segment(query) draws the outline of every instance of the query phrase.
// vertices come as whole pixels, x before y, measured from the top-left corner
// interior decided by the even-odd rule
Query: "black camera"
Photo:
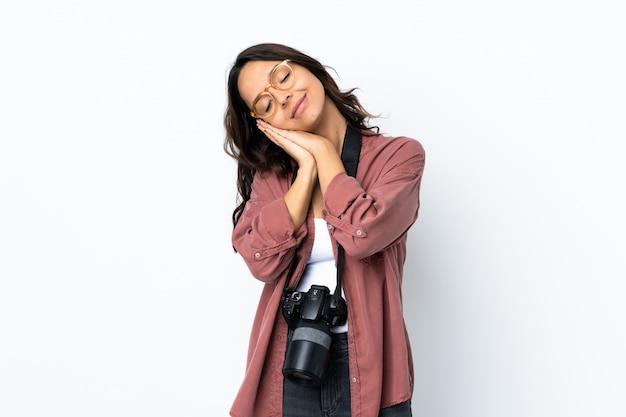
[[[322,380],[329,357],[329,350],[331,342],[331,327],[345,324],[347,319],[347,306],[345,300],[340,295],[336,297],[331,295],[329,289],[325,286],[312,285],[307,293],[285,288],[283,294],[282,313],[288,324],[291,333],[291,337],[287,349],[283,369],[284,376],[295,382],[304,385],[318,385]]]

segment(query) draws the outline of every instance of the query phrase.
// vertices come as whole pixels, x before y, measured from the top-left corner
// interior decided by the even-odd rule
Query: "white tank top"
[[[336,287],[337,276],[331,238],[327,230],[327,225],[326,221],[320,218],[315,218],[315,233],[312,251],[303,275],[300,280],[296,290],[304,292],[309,290],[312,285],[322,285],[328,287],[333,294]],[[347,332],[347,322],[346,325],[334,327],[330,330],[335,333]],[[342,295],[344,295],[343,288],[342,289]]]

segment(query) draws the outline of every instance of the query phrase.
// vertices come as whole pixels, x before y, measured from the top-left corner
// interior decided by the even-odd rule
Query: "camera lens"
[[[301,326],[295,329],[287,349],[283,370],[284,375],[297,383],[304,385],[317,385],[321,383],[329,357],[329,350],[332,339],[330,335],[330,327],[324,323],[313,323],[307,322],[301,324]]]
[[[289,374],[288,373],[288,378],[300,385],[314,385],[318,384],[318,383],[315,378],[305,374],[298,372],[293,372]]]

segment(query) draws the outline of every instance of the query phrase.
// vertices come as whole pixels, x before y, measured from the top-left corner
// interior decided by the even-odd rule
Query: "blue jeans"
[[[348,349],[347,333],[332,334],[332,341],[330,347],[330,358],[323,381],[320,386],[306,386],[295,383],[288,379],[284,379],[283,398],[283,417],[351,417],[351,410]],[[410,401],[386,408],[380,410],[379,417],[411,417]]]

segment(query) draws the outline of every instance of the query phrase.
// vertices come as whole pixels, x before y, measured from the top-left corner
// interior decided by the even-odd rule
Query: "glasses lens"
[[[286,63],[282,63],[275,67],[271,75],[271,83],[275,88],[280,89],[287,89],[291,87],[294,83],[295,77],[292,70]]]
[[[267,117],[273,114],[275,107],[275,101],[273,96],[267,91],[269,87],[279,90],[286,90],[292,87],[295,82],[295,75],[286,60],[276,66],[272,71],[270,75],[270,84],[265,92],[261,93],[254,102],[252,111],[254,112],[254,116],[262,118]]]
[[[268,116],[273,112],[274,104],[274,99],[269,93],[265,92],[260,95],[255,102],[253,108],[254,113],[258,116],[262,118]]]

